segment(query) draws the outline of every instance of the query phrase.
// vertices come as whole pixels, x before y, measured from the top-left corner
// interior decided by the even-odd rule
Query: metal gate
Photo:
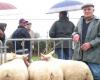
[[[0,42],[0,60],[2,60],[2,54],[5,54],[5,62],[6,60],[6,53],[9,52],[13,52],[12,47],[13,49],[13,46],[11,47],[12,42],[15,42],[15,48],[14,52],[17,53],[18,52],[22,52],[22,54],[26,54],[24,53],[28,50],[24,48],[26,47],[24,47],[25,45],[24,46],[25,41],[30,41],[30,52],[28,53],[30,58],[31,58],[34,53],[38,56],[40,56],[40,53],[48,53],[53,50],[55,50],[55,49],[59,44],[60,46],[63,50],[63,45],[64,45],[67,43],[64,44],[64,41],[68,41],[68,45],[70,45],[67,47],[73,48],[73,45],[72,38],[53,38],[45,39],[37,38],[33,38],[29,39],[31,38],[27,39],[29,38],[25,39],[27,38],[24,38],[20,39],[6,39],[5,44],[2,44],[2,42]],[[21,41],[22,45],[22,49],[18,50],[16,50],[16,43],[17,41]],[[32,41],[34,41],[34,44],[33,43],[32,45]],[[9,44],[10,41],[11,44]],[[34,48],[32,46],[34,45]]]

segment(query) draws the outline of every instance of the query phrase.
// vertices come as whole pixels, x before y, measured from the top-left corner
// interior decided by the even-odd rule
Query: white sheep
[[[43,55],[42,53],[41,58],[43,60],[47,60],[45,61],[49,60],[47,61],[54,63],[59,66],[60,66],[63,72],[64,78],[64,80],[93,80],[93,77],[91,71],[88,66],[88,65],[81,61],[69,60],[55,59],[57,58],[52,57],[52,55],[54,52],[53,50],[52,52],[46,55]]]
[[[8,62],[0,65],[0,80],[28,80],[29,75],[28,77],[28,71],[26,66],[23,60],[21,59],[15,59],[13,60]]]
[[[14,53],[1,53],[0,56],[0,64],[2,64],[15,58],[16,54]]]
[[[4,53],[0,54],[0,64],[2,64],[10,61],[16,58],[21,58],[29,56],[27,55],[29,54],[24,54],[20,55],[15,53],[10,52],[12,53]]]
[[[63,80],[63,73],[60,67],[54,64],[50,63],[46,61],[35,61],[31,63],[28,68],[30,79],[31,80]]]

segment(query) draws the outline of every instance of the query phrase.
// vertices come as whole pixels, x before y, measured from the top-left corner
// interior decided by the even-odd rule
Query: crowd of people
[[[32,23],[31,23],[28,21],[22,18],[19,20],[19,23],[17,28],[13,33],[10,38],[12,39],[25,38],[34,38],[34,31],[30,28],[32,27]],[[25,49],[25,53],[29,53],[30,51],[30,46],[31,48],[30,41],[25,41],[24,43],[21,41],[12,41],[12,47],[14,52],[16,49],[16,53],[21,54],[23,53],[23,49]],[[0,39],[4,45],[6,38],[5,31],[7,24],[5,23],[0,23]],[[34,49],[34,42],[32,42],[32,46]]]
[[[63,44],[63,49],[61,48],[61,44],[56,45],[55,48],[55,52],[57,55],[59,59],[71,59],[76,60],[83,61],[88,65],[92,72],[94,77],[94,80],[100,80],[100,19],[97,18],[94,14],[94,5],[92,4],[86,4],[82,6],[83,14],[79,20],[77,26],[76,26],[71,22],[67,16],[67,11],[63,11],[59,12],[59,20],[56,21],[52,26],[49,32],[49,36],[52,38],[72,38],[72,40],[75,44],[74,48],[73,50],[71,45],[71,47],[68,47],[69,45],[68,41],[64,41]],[[31,25],[33,24],[24,19],[20,19],[19,21],[19,25],[17,29],[14,32],[11,37],[11,38],[15,39],[16,38],[34,38],[34,33],[31,29]],[[1,24],[0,25],[0,39],[3,43],[5,40],[5,34],[4,32],[6,28],[7,24],[3,23]],[[16,41],[16,46],[14,41],[13,43],[13,48],[17,50],[23,49],[23,45],[21,41]],[[28,50],[26,51],[30,52],[30,43],[29,41],[25,41],[24,45],[26,50],[27,48]],[[32,42],[33,46],[32,46],[34,49],[34,42]],[[57,44],[60,41],[56,41]],[[18,54],[20,54],[19,52]]]

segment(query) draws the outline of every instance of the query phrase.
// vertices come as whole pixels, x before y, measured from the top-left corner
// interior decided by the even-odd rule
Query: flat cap
[[[83,9],[87,7],[93,7],[94,9],[94,5],[90,3],[86,4],[85,4],[80,8]]]

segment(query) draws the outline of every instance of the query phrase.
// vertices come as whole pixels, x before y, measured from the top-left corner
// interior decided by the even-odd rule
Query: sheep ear
[[[55,51],[54,50],[50,52],[49,55],[53,55]]]
[[[28,57],[30,55],[28,54],[24,54],[23,57]]]

